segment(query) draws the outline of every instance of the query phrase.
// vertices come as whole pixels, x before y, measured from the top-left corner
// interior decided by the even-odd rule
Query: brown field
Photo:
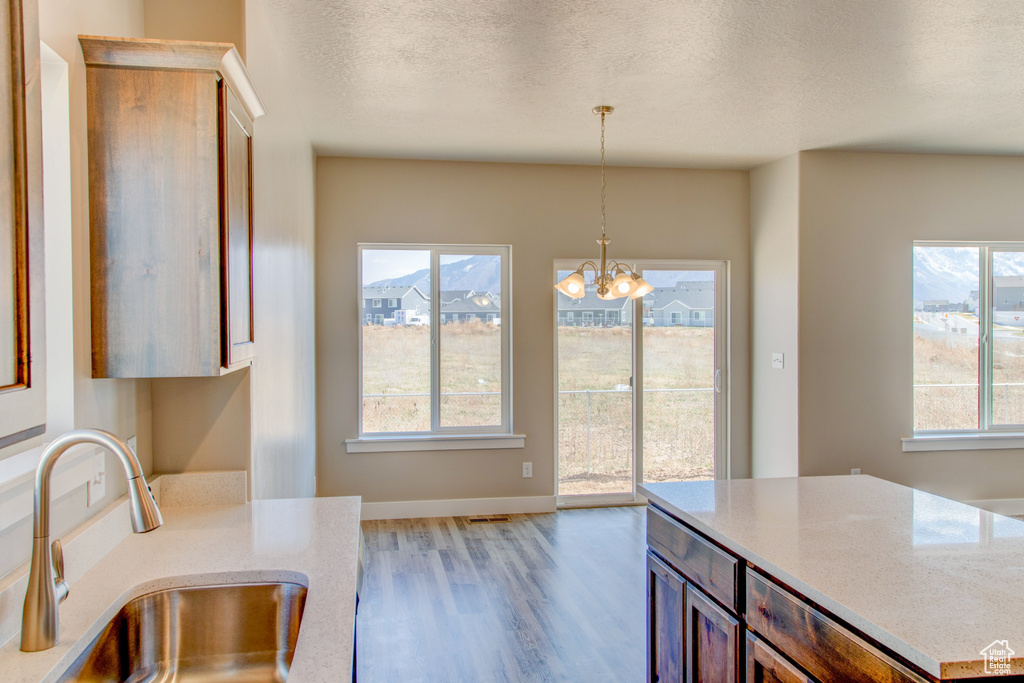
[[[632,453],[632,417],[629,387],[631,368],[631,330],[627,328],[559,328],[559,490],[562,495],[631,491]],[[698,328],[645,328],[644,465],[646,481],[713,478],[713,330]],[[424,327],[387,328],[380,326],[363,326],[364,394],[390,394],[386,397],[364,397],[364,432],[428,430],[430,423],[430,362],[429,331]],[[500,339],[498,329],[481,322],[441,326],[441,418],[444,425],[475,424],[500,420]],[[702,389],[686,393],[667,389]]]
[[[914,386],[914,430],[977,429],[979,425],[979,392],[978,388],[979,366],[978,347],[947,343],[944,339],[914,335],[914,385],[947,385],[943,386]],[[1013,386],[1024,382],[1024,337],[1015,335],[1010,337],[997,337],[993,362],[993,419],[1000,424],[1024,424],[1024,386]]]

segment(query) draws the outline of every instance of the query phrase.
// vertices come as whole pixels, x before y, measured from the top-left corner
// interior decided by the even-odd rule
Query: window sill
[[[418,451],[459,450],[517,449],[525,447],[525,435],[517,434],[446,434],[442,435],[419,435],[406,437],[394,436],[372,436],[345,440],[347,453],[392,452]]]
[[[1007,432],[1005,433],[975,433],[922,435],[902,438],[902,452],[950,451],[956,450],[1024,449],[1024,432]]]

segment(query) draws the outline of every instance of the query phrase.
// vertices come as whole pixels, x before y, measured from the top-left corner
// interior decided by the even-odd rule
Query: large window
[[[917,242],[914,247],[914,429],[916,433],[1021,431],[1024,427],[1024,244],[980,243],[973,244]]]
[[[502,434],[511,433],[510,366],[510,247],[504,246],[360,245],[360,298],[393,301],[396,309],[374,324],[361,326],[361,435]]]

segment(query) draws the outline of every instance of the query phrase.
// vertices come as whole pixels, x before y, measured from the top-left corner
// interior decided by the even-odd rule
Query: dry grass
[[[942,386],[916,386],[914,390],[914,430],[977,429],[979,424],[978,404],[979,354],[977,344],[971,346],[934,336],[914,335],[914,385],[946,385]],[[1013,336],[996,337],[993,362],[993,418],[1000,424],[1024,424],[1024,386],[1011,386],[1024,382],[1024,337]]]
[[[559,469],[561,494],[630,491],[632,476],[632,421],[630,385],[631,365],[631,328],[563,328],[559,329],[559,390],[559,410]],[[646,481],[709,478],[714,474],[713,395],[713,330],[697,328],[645,328],[644,467]],[[364,431],[430,430],[430,336],[427,327],[403,327],[363,326],[364,393],[389,396],[364,399]],[[500,329],[482,322],[442,325],[440,338],[441,354],[442,423],[446,426],[500,421],[500,396],[479,394],[500,391]],[[704,389],[699,392],[668,392],[664,389]]]
[[[630,384],[632,332],[631,328],[558,328],[559,369],[559,391],[568,393],[559,394],[559,494],[566,495],[632,491],[632,420]],[[712,392],[669,392],[665,389],[710,389],[713,383],[714,357],[712,328],[672,328],[645,328],[638,332],[644,335],[644,481],[656,481],[712,478],[714,474],[714,421]],[[619,393],[602,393],[618,386],[628,387]],[[590,439],[588,448],[588,401]]]

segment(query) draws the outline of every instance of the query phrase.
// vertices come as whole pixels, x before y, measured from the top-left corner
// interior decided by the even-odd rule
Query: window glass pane
[[[558,358],[558,495],[631,493],[633,489],[632,369],[632,301],[628,298],[605,301],[598,298],[593,286],[587,285],[584,298],[573,299],[559,292],[557,296],[558,304],[557,350]],[[570,270],[557,273],[558,281],[569,275]]]
[[[431,428],[430,389],[431,377],[430,320],[430,251],[389,249],[385,250],[362,250],[362,296],[364,308],[373,312],[365,317],[362,329],[362,404],[364,433],[393,432],[429,432]]]
[[[914,246],[914,430],[963,430],[979,428],[979,269],[980,249],[976,247],[944,247]]]
[[[502,421],[501,395],[502,391],[501,326],[501,257],[497,255],[450,255],[442,253],[439,257],[440,279],[440,311],[446,319],[439,332],[440,426],[445,427],[500,426]]]
[[[715,472],[715,400],[714,385],[715,363],[715,271],[684,271],[652,270],[644,268],[643,277],[656,288],[643,297],[643,482],[713,479]]]
[[[993,424],[1024,424],[1024,252],[1014,251],[993,251],[993,287],[992,308],[993,324],[992,347],[992,411],[991,420]]]

